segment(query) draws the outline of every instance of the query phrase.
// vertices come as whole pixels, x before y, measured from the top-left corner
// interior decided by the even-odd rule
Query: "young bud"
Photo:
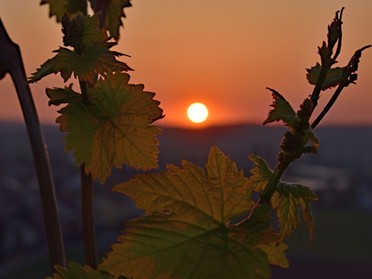
[[[84,21],[84,15],[80,12],[70,16],[66,14],[62,17],[62,33],[64,34],[63,38],[63,42],[65,46],[71,46],[75,48],[75,49],[79,49],[80,47],[82,38],[84,31],[85,26]]]

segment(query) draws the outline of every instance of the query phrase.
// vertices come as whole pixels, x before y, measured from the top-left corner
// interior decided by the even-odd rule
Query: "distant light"
[[[187,115],[190,120],[191,121],[195,123],[199,123],[203,122],[207,119],[208,115],[208,110],[206,106],[204,104],[200,103],[194,103],[190,105],[187,110]]]

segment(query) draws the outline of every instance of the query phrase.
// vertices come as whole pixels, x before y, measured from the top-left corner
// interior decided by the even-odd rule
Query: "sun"
[[[206,106],[204,104],[200,103],[194,103],[190,105],[187,110],[187,116],[189,119],[191,121],[195,123],[201,123],[205,121],[208,117],[208,110]]]

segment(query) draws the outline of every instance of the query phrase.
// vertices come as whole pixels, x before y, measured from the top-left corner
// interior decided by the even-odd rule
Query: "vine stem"
[[[321,65],[321,68],[317,82],[311,95],[311,100],[313,104],[313,111],[314,111],[318,104],[318,101],[322,87],[329,71],[331,66],[329,62],[329,65]]]
[[[318,116],[313,122],[311,125],[311,128],[314,129],[320,122],[328,112],[334,104],[341,93],[345,86],[341,85],[339,85],[334,93],[331,98]]]
[[[269,203],[271,198],[274,193],[276,189],[276,187],[282,175],[289,165],[289,163],[287,164],[279,163],[275,169],[274,172],[266,186],[261,195],[259,202],[261,204]]]
[[[90,265],[93,268],[97,268],[96,255],[96,241],[94,221],[93,208],[93,194],[92,187],[93,182],[91,173],[86,175],[85,164],[80,165],[81,179],[81,191],[82,213],[82,219],[84,242],[84,246],[85,258],[86,264]]]
[[[22,110],[30,141],[34,159],[39,184],[39,188],[44,217],[51,271],[54,272],[56,265],[65,266],[66,263],[64,245],[57,207],[55,189],[47,149],[42,135],[39,121],[31,93],[30,89],[28,85],[23,62],[19,46],[12,41],[6,31],[0,18],[0,80],[4,77],[6,73],[9,73],[14,83]]]
[[[97,254],[96,243],[95,226],[93,210],[93,182],[92,175],[86,172],[85,164],[80,165],[81,183],[81,194],[82,210],[82,214],[83,236],[84,240],[85,262],[93,268],[97,268],[97,261],[96,263]],[[82,100],[84,105],[88,106],[90,102],[89,101],[87,90],[87,85],[85,81],[79,80],[82,96]]]

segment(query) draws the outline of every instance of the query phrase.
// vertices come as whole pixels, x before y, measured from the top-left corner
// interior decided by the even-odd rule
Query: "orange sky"
[[[164,0],[158,1],[134,0],[132,8],[126,9],[128,18],[124,21],[125,29],[121,31],[122,38],[116,49],[132,56],[124,59],[135,71],[131,73],[131,83],[144,83],[146,90],[156,92],[166,116],[158,125],[187,126],[193,125],[186,118],[186,108],[192,101],[203,102],[209,107],[210,117],[204,125],[243,123],[262,123],[268,112],[271,101],[270,93],[265,89],[268,85],[283,94],[297,111],[298,104],[312,91],[305,78],[305,68],[312,66],[318,61],[317,48],[326,37],[326,28],[333,18],[335,11],[345,5],[343,32],[343,51],[339,59],[339,65],[343,66],[356,49],[372,42],[372,1],[359,0],[349,1],[323,0],[307,1],[285,0],[236,0],[232,1],[220,0]],[[47,59],[53,57],[51,51],[62,45],[60,27],[52,19],[48,19],[48,6],[38,6],[40,0],[22,1],[22,8],[13,0],[0,0],[0,15],[12,39],[20,45],[28,76]],[[330,124],[372,124],[372,50],[367,50],[363,53],[357,87],[352,85],[344,91],[339,101],[324,122]],[[31,88],[33,93],[41,121],[52,123],[57,115],[55,107],[48,107],[44,87],[64,86],[59,75],[46,78]],[[0,120],[21,119],[21,114],[17,99],[9,77],[0,82]],[[323,96],[321,106],[327,99],[329,93]]]

